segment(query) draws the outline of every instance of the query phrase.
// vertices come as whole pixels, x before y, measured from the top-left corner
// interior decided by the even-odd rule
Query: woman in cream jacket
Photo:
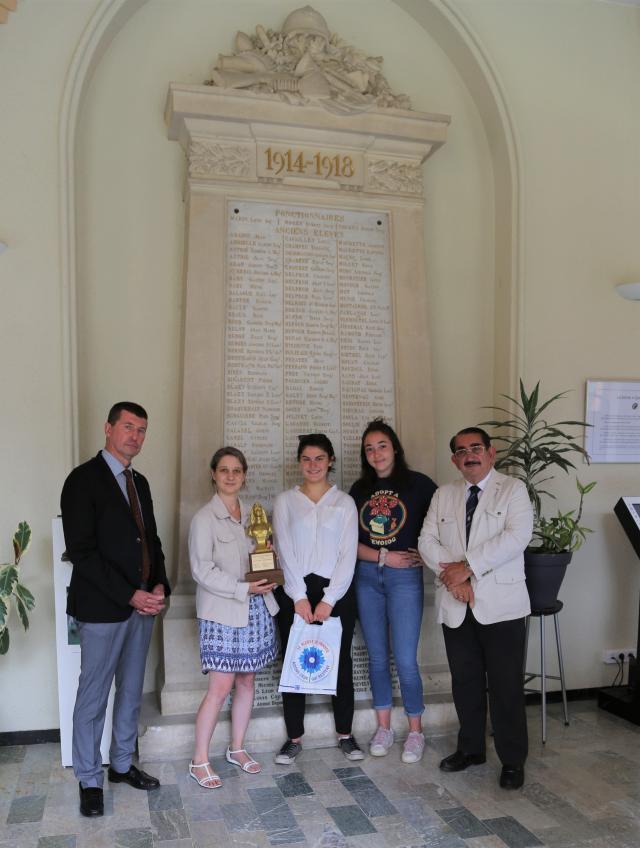
[[[221,781],[211,768],[208,755],[209,747],[221,708],[235,684],[231,710],[231,743],[226,752],[226,760],[253,775],[262,768],[244,749],[244,739],[253,707],[255,672],[274,661],[277,655],[273,617],[279,609],[272,593],[274,586],[265,580],[249,583],[244,579],[249,567],[249,553],[254,545],[245,532],[250,509],[237,496],[246,478],[247,464],[244,455],[233,447],[223,447],[216,452],[211,461],[211,473],[216,492],[210,502],[198,511],[191,522],[189,537],[189,552],[191,571],[196,584],[196,607],[199,629],[202,673],[208,674],[208,690],[196,715],[194,756],[189,767],[189,773],[202,787],[212,789],[221,786]]]

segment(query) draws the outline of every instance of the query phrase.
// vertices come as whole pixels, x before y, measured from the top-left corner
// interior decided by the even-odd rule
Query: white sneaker
[[[412,731],[409,734],[404,744],[401,759],[403,763],[410,764],[419,762],[422,758],[425,746],[425,739],[423,733]]]
[[[387,729],[382,727],[378,727],[375,734],[370,741],[369,755],[379,757],[386,756],[394,741],[394,733],[392,729]]]

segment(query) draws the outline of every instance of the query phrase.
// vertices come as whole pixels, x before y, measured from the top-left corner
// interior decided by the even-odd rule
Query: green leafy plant
[[[507,418],[482,422],[482,426],[491,427],[498,431],[492,439],[499,444],[495,467],[523,481],[527,489],[534,511],[534,525],[533,544],[529,548],[538,552],[556,552],[577,550],[591,530],[580,525],[584,496],[594,488],[595,482],[583,485],[576,480],[580,498],[578,509],[564,513],[559,510],[557,515],[547,519],[542,516],[541,504],[543,496],[556,497],[546,486],[554,477],[553,470],[558,468],[566,473],[575,468],[571,455],[578,455],[589,461],[588,452],[576,441],[577,435],[567,432],[567,428],[592,426],[583,421],[564,420],[550,423],[545,416],[553,403],[566,396],[568,392],[561,392],[545,400],[540,399],[540,382],[528,394],[520,379],[520,398],[500,395],[513,404],[512,410],[497,406],[483,407],[506,414]]]
[[[19,567],[21,559],[28,549],[31,539],[31,530],[27,522],[23,521],[19,523],[18,527],[13,537],[14,562],[0,565],[0,655],[7,654],[10,643],[8,624],[12,607],[15,607],[25,630],[29,628],[28,613],[35,607],[35,600],[31,593],[19,580]]]
[[[595,481],[583,486],[576,477],[576,482],[580,497],[577,514],[574,518],[575,509],[563,514],[559,509],[557,515],[548,519],[540,517],[534,529],[532,543],[529,548],[535,552],[556,553],[578,550],[586,538],[586,534],[594,531],[590,529],[580,525],[584,497],[596,485]]]

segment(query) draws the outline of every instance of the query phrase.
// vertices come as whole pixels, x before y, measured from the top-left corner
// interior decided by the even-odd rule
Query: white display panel
[[[61,518],[53,518],[52,523],[54,581],[59,712],[62,766],[72,766],[72,735],[73,713],[80,670],[80,649],[73,619],[66,614],[67,590],[70,582],[72,569],[71,563],[62,559],[65,549],[65,543]],[[103,765],[109,762],[109,751],[111,736],[114,689],[112,685],[108,703],[105,724],[101,742],[101,752]]]

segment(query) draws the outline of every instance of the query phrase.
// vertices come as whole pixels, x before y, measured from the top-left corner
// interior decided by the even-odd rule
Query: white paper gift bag
[[[294,614],[294,621],[291,628],[278,691],[281,692],[336,695],[336,690],[342,628],[339,617],[330,617],[321,624],[307,624],[298,614]]]

